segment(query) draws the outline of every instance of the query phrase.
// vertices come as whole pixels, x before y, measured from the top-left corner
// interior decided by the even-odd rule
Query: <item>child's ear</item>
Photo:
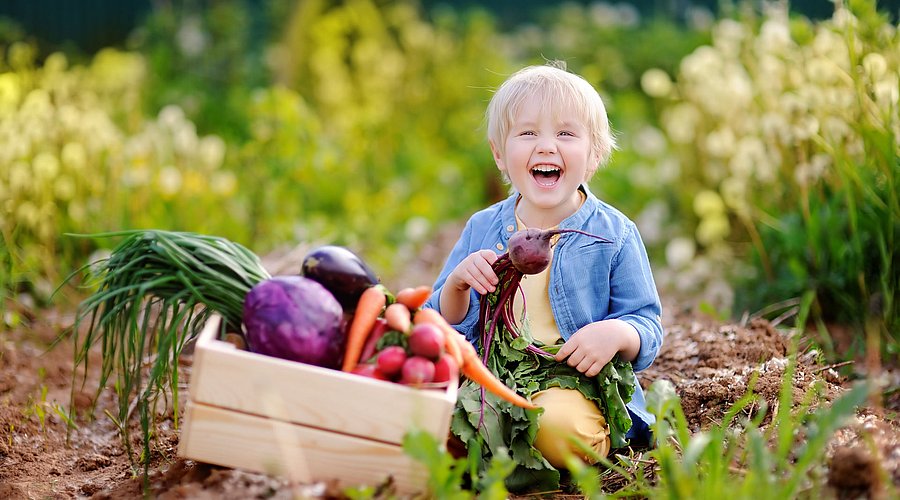
[[[501,172],[506,172],[506,167],[501,153],[496,145],[493,141],[489,142],[492,154],[492,155],[498,168]]]

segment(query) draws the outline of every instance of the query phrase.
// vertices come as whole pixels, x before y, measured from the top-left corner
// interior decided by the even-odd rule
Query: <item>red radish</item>
[[[366,364],[361,364],[354,368],[351,373],[375,379],[380,380],[390,381],[390,377],[381,372],[375,364],[368,363]]]
[[[389,346],[380,351],[376,359],[376,365],[380,371],[389,376],[393,376],[400,373],[407,359],[406,351],[400,346]]]
[[[415,324],[411,332],[408,340],[410,352],[415,355],[421,356],[433,360],[438,359],[443,353],[443,348],[445,340],[443,332],[435,325],[428,323]]]
[[[459,368],[456,362],[452,356],[445,353],[434,363],[435,368],[433,382],[446,382],[455,380],[458,378]]]
[[[416,385],[432,382],[435,374],[435,364],[429,359],[419,356],[412,356],[403,363],[400,382],[405,384]]]
[[[372,328],[367,338],[360,357],[360,362],[368,362],[376,353],[377,342],[383,337],[386,332],[391,331],[386,320],[382,318],[377,318],[375,324]]]

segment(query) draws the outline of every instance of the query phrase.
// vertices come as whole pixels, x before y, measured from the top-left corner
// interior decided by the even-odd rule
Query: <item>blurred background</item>
[[[663,298],[677,307],[724,320],[763,316],[780,325],[799,325],[830,360],[852,358],[867,350],[896,361],[900,339],[900,159],[898,2],[805,0],[793,2],[656,0],[624,2],[298,0],[118,1],[5,0],[0,5],[0,285],[4,297],[1,330],[21,323],[20,306],[49,307],[53,290],[80,266],[102,254],[116,240],[74,238],[70,234],[145,228],[193,231],[227,237],[262,255],[303,244],[343,244],[363,256],[388,284],[417,285],[431,281],[462,223],[474,211],[506,195],[483,136],[482,117],[493,88],[521,66],[558,58],[602,91],[621,148],[591,182],[591,189],[639,223]]]

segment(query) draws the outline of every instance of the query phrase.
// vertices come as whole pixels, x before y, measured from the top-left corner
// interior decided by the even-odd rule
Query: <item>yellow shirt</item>
[[[543,408],[544,412],[539,418],[539,426],[534,445],[554,467],[561,468],[566,467],[565,457],[572,454],[589,463],[595,463],[597,458],[585,454],[583,450],[569,440],[573,438],[582,442],[598,456],[606,458],[610,449],[609,427],[599,407],[576,390],[553,387],[532,395],[532,401]],[[513,310],[521,331],[526,320],[533,339],[548,345],[556,344],[561,337],[551,310],[548,289],[550,265],[537,275],[523,275],[520,284],[522,293],[514,297]],[[526,229],[525,225],[516,214],[518,230]],[[551,263],[553,249],[558,239],[559,234],[551,240]],[[523,298],[527,316],[523,318]],[[586,199],[582,192],[582,203]]]
[[[548,290],[550,265],[537,275],[523,275],[520,284],[522,295],[516,295],[513,304],[513,311],[521,330],[523,325],[523,307],[528,315],[524,319],[528,323],[528,328],[533,339],[548,345],[554,345],[561,337],[551,310]],[[516,219],[519,230],[527,229],[517,214]],[[551,242],[551,261],[552,263],[553,248],[558,238],[558,234]]]

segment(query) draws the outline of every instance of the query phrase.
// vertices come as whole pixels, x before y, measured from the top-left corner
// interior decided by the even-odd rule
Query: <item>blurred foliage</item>
[[[760,16],[748,11],[737,19],[723,19],[714,26],[712,44],[697,49],[681,61],[676,81],[659,92],[648,78],[644,88],[664,105],[660,116],[671,148],[663,156],[677,159],[677,191],[662,224],[678,226],[668,248],[671,281],[684,291],[728,279],[735,283],[733,311],[755,313],[780,302],[784,307],[772,309],[783,318],[799,311],[802,296],[812,301],[811,319],[824,327],[835,324],[853,327],[861,344],[868,330],[870,346],[882,345],[887,355],[896,356],[900,334],[900,307],[895,296],[900,284],[900,255],[895,244],[900,233],[900,207],[897,184],[900,174],[900,112],[898,104],[900,65],[900,35],[868,2],[856,1],[838,8],[831,20],[814,24],[774,8]]]

